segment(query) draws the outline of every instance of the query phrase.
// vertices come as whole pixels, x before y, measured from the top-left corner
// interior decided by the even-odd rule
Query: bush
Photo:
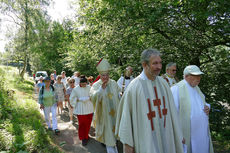
[[[34,85],[32,81],[25,80],[21,80],[19,76],[12,72],[16,72],[12,69],[10,72],[8,68],[7,74],[7,78],[5,77],[6,73],[3,69],[0,68],[0,77],[2,78],[0,81],[0,104],[1,102],[0,109],[1,114],[0,121],[0,151],[15,152],[60,152],[59,150],[51,145],[51,133],[47,132],[43,124],[44,122],[40,113],[38,107],[36,103],[33,99],[33,95]],[[5,87],[13,88],[9,90]]]

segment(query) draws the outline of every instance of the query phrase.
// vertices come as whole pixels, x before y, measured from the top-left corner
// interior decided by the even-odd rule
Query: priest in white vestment
[[[209,118],[208,116],[210,108],[210,105],[205,102],[205,97],[198,86],[200,82],[201,76],[203,74],[200,70],[196,65],[188,65],[184,70],[184,79],[171,88],[173,95],[175,104],[180,117],[181,126],[187,147],[187,153],[213,153],[213,149],[210,132],[209,127]]]
[[[132,71],[133,71],[131,66],[128,66],[125,70],[124,76],[122,76],[118,79],[117,83],[118,85],[121,89],[121,94],[122,96],[127,87],[133,79],[134,79],[132,75]]]
[[[183,153],[182,135],[176,109],[170,89],[166,81],[162,78],[158,76],[161,70],[162,66],[162,61],[160,56],[160,52],[154,49],[147,49],[142,52],[141,57],[141,62],[144,69],[141,74],[132,81],[127,88],[120,102],[118,111],[117,115],[116,128],[116,134],[120,140],[124,145],[124,152],[127,153]]]
[[[121,89],[119,87],[115,81],[109,78],[109,75],[110,65],[106,59],[102,59],[97,65],[97,69],[100,74],[100,79],[91,86],[90,93],[91,99],[94,105],[95,111],[96,140],[106,145],[107,152],[110,153],[118,153],[116,145],[115,128],[117,110],[119,103],[119,93]]]
[[[171,62],[167,64],[166,67],[166,73],[161,76],[166,80],[166,81],[169,85],[170,87],[177,83],[178,81],[177,77],[176,76],[177,66],[176,68],[176,63]]]

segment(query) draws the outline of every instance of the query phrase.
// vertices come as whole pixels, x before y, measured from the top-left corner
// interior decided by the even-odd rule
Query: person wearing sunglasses
[[[72,78],[70,78],[68,82],[69,86],[66,91],[66,99],[68,103],[68,107],[70,119],[70,122],[72,125],[73,121],[73,108],[70,103],[70,100],[69,99],[73,89],[75,88],[75,80]]]
[[[178,81],[179,83],[179,81],[176,76],[177,66],[176,68],[176,63],[171,62],[167,64],[166,67],[166,73],[161,76],[166,80],[166,81],[169,85],[170,87],[177,83]]]

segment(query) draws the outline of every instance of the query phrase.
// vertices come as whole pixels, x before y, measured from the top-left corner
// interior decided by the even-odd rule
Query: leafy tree
[[[20,47],[21,54],[20,55],[23,62],[23,67],[21,73],[20,71],[20,76],[23,78],[27,67],[30,55],[30,47],[29,45],[33,39],[33,34],[36,32],[34,28],[39,23],[43,23],[43,21],[41,21],[45,18],[42,18],[46,13],[44,9],[49,3],[49,1],[47,0],[36,0],[32,1],[26,0],[9,0],[11,1],[6,0],[2,0],[1,3],[1,11],[13,20],[11,21],[18,25],[19,32],[22,37],[21,38],[19,43]]]

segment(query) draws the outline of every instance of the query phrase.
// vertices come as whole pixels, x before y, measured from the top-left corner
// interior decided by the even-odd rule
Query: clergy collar
[[[167,73],[165,74],[170,78],[174,78],[174,77]]]

